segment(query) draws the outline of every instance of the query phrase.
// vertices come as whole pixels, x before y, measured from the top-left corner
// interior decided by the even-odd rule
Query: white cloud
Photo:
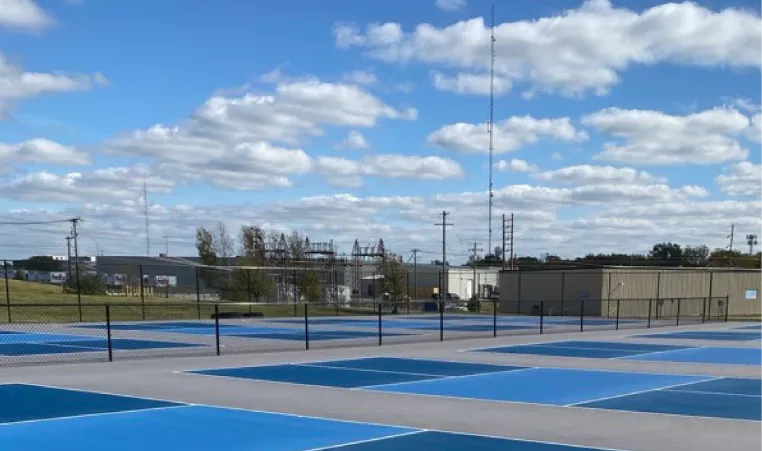
[[[608,108],[582,118],[582,123],[593,127],[622,139],[624,143],[607,142],[604,146],[604,150],[594,157],[600,160],[642,165],[697,164],[713,164],[725,161],[746,159],[748,151],[742,148],[735,136],[745,131],[749,126],[749,119],[735,109],[723,107],[683,116],[670,115],[662,112],[646,110],[627,110],[616,108]]]
[[[517,159],[511,159],[510,161],[502,160],[499,161],[496,166],[499,171],[529,172],[536,172],[538,169],[538,167],[523,160]]]
[[[29,174],[14,180],[2,186],[0,194],[8,199],[51,203],[66,202],[80,204],[86,202],[97,202],[111,200],[136,200],[140,198],[144,180],[149,191],[161,193],[169,193],[175,183],[151,173],[150,167],[142,165],[131,167],[120,167],[95,170],[89,173],[70,173],[63,175],[59,175],[44,171]]]
[[[576,165],[539,173],[534,175],[537,179],[552,182],[572,184],[620,184],[647,185],[666,182],[663,178],[653,176],[647,172],[625,167],[619,168],[608,166]]]
[[[399,178],[429,180],[439,180],[463,177],[464,173],[463,168],[456,162],[452,160],[435,156],[418,156],[391,154],[368,155],[360,160],[351,160],[346,158],[328,157],[318,157],[317,162],[317,168],[332,185],[356,187],[362,185],[362,176],[372,176],[386,178]]]
[[[576,130],[569,118],[565,117],[552,119],[539,119],[528,116],[515,116],[494,124],[494,139],[493,146],[496,153],[514,152],[524,146],[536,143],[541,139],[552,139],[567,142],[579,142],[588,139],[586,132]],[[458,123],[444,126],[428,135],[428,143],[441,147],[471,153],[488,153],[489,143],[488,124]]]
[[[406,93],[410,93],[414,91],[416,86],[415,85],[415,84],[409,81],[404,81],[396,84],[395,83],[394,89],[401,92]]]
[[[374,73],[370,71],[366,70],[357,70],[347,73],[342,76],[342,80],[354,84],[366,86],[370,86],[376,84],[378,80]]]
[[[92,163],[90,157],[87,153],[79,151],[73,147],[63,145],[59,143],[42,138],[37,138],[14,144],[5,144],[0,141],[0,166],[15,163],[40,163],[60,165],[84,165]]]
[[[762,114],[758,113],[751,117],[751,121],[747,133],[748,138],[754,141],[758,142],[762,142]]]
[[[32,98],[43,94],[71,92],[89,90],[98,85],[108,84],[108,80],[101,74],[97,73],[93,75],[56,73],[48,73],[26,72],[19,66],[11,64],[0,50],[0,119],[2,119],[17,102],[26,98]]]
[[[436,0],[435,4],[439,8],[445,11],[455,11],[466,7],[466,0]]]
[[[719,175],[716,179],[716,181],[722,191],[730,195],[741,196],[753,196],[759,198],[762,193],[762,166],[746,161],[742,161],[726,169],[723,174]]]
[[[454,77],[448,76],[438,71],[432,71],[431,76],[435,88],[444,91],[454,92],[460,94],[477,94],[482,95],[489,94],[490,90],[490,75],[487,73],[459,73]],[[502,76],[496,76],[494,79],[494,94],[499,96],[510,91],[512,83],[510,79]]]
[[[364,136],[359,132],[355,130],[351,130],[348,135],[346,139],[336,146],[337,149],[356,149],[365,150],[371,148]]]
[[[51,25],[54,21],[52,17],[47,13],[33,0],[0,0],[0,28],[5,28],[13,30],[30,31],[39,31]]]
[[[631,65],[653,65],[665,62],[704,67],[724,66],[739,67],[761,67],[762,29],[759,16],[749,11],[730,8],[714,11],[691,2],[662,4],[638,12],[613,5],[607,0],[588,0],[579,7],[551,17],[500,24],[495,28],[496,72],[529,84],[528,93],[557,92],[571,97],[592,91],[603,95],[620,82],[620,74]],[[342,48],[355,47],[365,48],[372,57],[389,62],[416,62],[468,71],[486,71],[489,63],[490,30],[483,18],[474,18],[443,27],[423,23],[406,33],[398,23],[372,23],[363,32],[355,24],[341,23],[334,27],[337,45]]]
[[[556,161],[560,161],[563,160],[563,155],[560,153],[556,152],[551,155],[551,158]]]

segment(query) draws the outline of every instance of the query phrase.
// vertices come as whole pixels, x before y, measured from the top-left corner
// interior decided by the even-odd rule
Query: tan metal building
[[[650,311],[652,315],[675,316],[679,308],[683,316],[724,315],[727,308],[728,317],[759,317],[762,313],[761,285],[762,273],[758,270],[727,268],[603,267],[592,269],[539,270],[525,271],[501,271],[499,277],[500,301],[500,311],[504,313],[539,313],[539,301],[543,301],[543,307],[546,314],[560,314],[579,315],[582,310],[586,316],[614,316],[618,313],[621,317],[645,317]]]

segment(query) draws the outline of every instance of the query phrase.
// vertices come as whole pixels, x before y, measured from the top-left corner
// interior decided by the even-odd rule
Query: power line
[[[11,222],[0,222],[0,225],[44,225],[48,224],[67,223],[72,221],[72,219],[65,219],[63,220],[37,221],[33,221]]]

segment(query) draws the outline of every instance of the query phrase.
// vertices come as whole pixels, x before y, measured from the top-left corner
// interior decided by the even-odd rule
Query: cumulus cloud
[[[639,12],[615,6],[608,0],[588,0],[579,7],[553,16],[531,21],[520,21],[500,24],[495,27],[496,60],[495,69],[497,73],[528,84],[528,93],[555,92],[569,96],[581,95],[591,91],[602,96],[620,82],[620,74],[631,65],[653,65],[666,62],[701,67],[727,66],[760,68],[762,49],[762,28],[759,16],[750,11],[730,8],[715,11],[690,2],[657,5]],[[399,23],[372,23],[362,30],[355,24],[340,23],[333,28],[339,48],[361,47],[372,57],[389,62],[414,62],[469,71],[486,71],[489,62],[490,30],[483,18],[474,18],[443,27],[425,23],[417,25],[412,31],[404,31]]]
[[[398,178],[432,180],[439,180],[463,177],[464,173],[463,168],[456,162],[449,159],[433,156],[419,156],[391,154],[368,155],[360,160],[332,157],[321,157],[317,159],[317,168],[332,185],[355,187],[362,185],[362,176],[370,176],[388,178]]]
[[[500,171],[528,172],[535,172],[539,169],[536,165],[528,163],[524,160],[516,159],[511,159],[511,161],[501,160],[496,164],[497,169]]]
[[[52,25],[54,21],[52,17],[46,12],[33,0],[0,0],[0,28],[5,28],[11,30],[34,32],[40,31]]]
[[[89,90],[98,85],[108,84],[108,80],[102,74],[98,73],[92,75],[78,74],[25,72],[20,66],[11,64],[0,50],[0,119],[7,115],[16,103],[24,99],[36,97],[45,94],[71,92]],[[2,9],[2,4],[0,4],[0,12]]]
[[[370,86],[376,84],[378,80],[374,73],[370,71],[366,70],[356,70],[345,74],[342,76],[342,80],[354,84],[366,86]]]
[[[534,175],[537,179],[550,182],[573,184],[604,184],[608,183],[615,184],[619,183],[623,184],[646,185],[658,183],[664,183],[667,181],[660,177],[655,177],[647,172],[625,167],[620,168],[609,166],[577,165],[539,173]]]
[[[575,129],[568,117],[549,119],[540,119],[529,116],[513,116],[503,121],[494,123],[494,140],[493,144],[495,153],[503,153],[515,151],[527,145],[533,144],[542,139],[549,139],[567,142],[579,142],[587,140],[589,135],[584,131]],[[430,144],[449,149],[470,153],[489,153],[489,141],[488,124],[456,123],[444,126],[430,134],[427,139]]]
[[[716,181],[722,191],[730,195],[737,196],[753,196],[759,198],[762,193],[762,166],[747,161],[743,161],[726,168],[723,174],[717,176]]]
[[[42,163],[60,165],[85,165],[91,163],[91,159],[88,154],[70,146],[66,146],[56,142],[42,138],[37,138],[14,144],[7,144],[0,142],[0,165],[5,165],[17,163]]]
[[[438,71],[432,71],[431,76],[434,87],[442,91],[446,91],[461,94],[473,94],[484,95],[490,93],[490,77],[489,73],[465,73],[461,72],[454,76],[449,76]],[[496,76],[493,82],[494,94],[499,96],[510,91],[512,84],[509,78],[501,76]]]
[[[371,148],[364,136],[360,132],[355,130],[351,130],[348,135],[346,139],[336,146],[337,149],[354,149],[365,150]]]
[[[596,155],[596,159],[615,162],[644,165],[695,164],[713,164],[733,160],[744,160],[749,152],[742,147],[736,137],[750,127],[750,119],[733,108],[719,107],[683,116],[671,115],[662,112],[649,110],[629,110],[617,108],[608,108],[581,118],[582,123],[621,139],[621,142],[605,142],[603,151]]]

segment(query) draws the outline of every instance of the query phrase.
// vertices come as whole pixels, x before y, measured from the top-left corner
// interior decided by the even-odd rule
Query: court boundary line
[[[466,375],[462,375],[442,376],[433,380],[449,380],[468,377],[486,375],[493,375],[511,373],[519,371],[523,371],[540,369],[540,367],[531,367],[521,366],[523,367],[518,367],[512,370],[505,370],[492,372],[478,373]],[[428,382],[425,380],[421,381],[408,381],[385,384],[375,384],[351,388],[349,390],[361,390],[368,389],[373,390],[377,388],[406,384],[416,382]]]
[[[300,451],[320,451],[336,449],[367,443],[388,440],[411,435],[415,435],[427,432],[430,432],[425,429],[411,428],[414,429],[418,429],[413,431],[398,433],[400,434],[394,434],[387,436],[373,438],[369,439],[352,441],[341,444],[306,449]]]
[[[345,367],[341,367],[325,365],[303,364],[299,364],[299,366],[302,366],[318,368],[334,369],[343,370],[354,370],[364,372],[384,373],[389,374],[397,374],[417,376],[423,376],[435,378],[443,377],[443,375],[432,374],[426,373],[402,372],[387,370],[379,370],[363,368]]]
[[[131,409],[119,411],[100,412],[76,415],[71,415],[56,417],[34,419],[0,423],[0,428],[7,426],[11,426],[21,424],[26,424],[39,423],[51,421],[64,420],[103,416],[107,416],[130,413],[142,412],[171,409],[192,407],[191,404],[174,402],[181,405],[155,407],[151,408],[135,409]],[[51,389],[56,387],[47,387]],[[167,403],[172,401],[163,401]]]
[[[667,389],[666,391],[674,392],[687,393],[709,395],[734,396],[743,397],[758,398],[762,398],[762,395],[755,395],[735,393],[712,392],[693,390],[668,389]]]
[[[709,379],[668,385],[666,386],[653,389],[649,389],[639,390],[623,394],[596,398],[589,400],[566,404],[565,407],[573,407],[581,405],[579,404],[584,404],[609,400],[653,392],[664,391],[677,387],[686,386],[711,381],[724,379],[724,377],[710,377]]]
[[[125,397],[139,399],[184,404],[170,407],[203,407],[215,409],[225,409],[245,412],[276,415],[290,417],[320,420],[340,423],[357,424],[416,430],[424,432],[436,432],[449,434],[517,441],[525,443],[535,443],[564,446],[574,448],[590,448],[597,451],[627,451],[622,449],[603,447],[592,445],[582,445],[535,439],[527,439],[515,437],[506,437],[488,434],[482,434],[432,428],[420,428],[392,423],[383,423],[367,421],[341,419],[302,414],[254,409],[204,403],[188,402],[145,396],[123,394],[98,390],[84,389],[25,382],[9,382],[6,384],[18,384],[38,386],[47,388],[68,390],[82,392]],[[634,412],[639,413],[674,416],[676,415],[645,412]],[[599,410],[610,411],[612,410],[591,408],[588,410]],[[544,407],[555,407],[541,404],[535,404]],[[759,422],[751,420],[735,420],[740,421]],[[706,417],[704,418],[718,419],[714,417]],[[519,403],[523,404],[534,404],[532,403]]]

